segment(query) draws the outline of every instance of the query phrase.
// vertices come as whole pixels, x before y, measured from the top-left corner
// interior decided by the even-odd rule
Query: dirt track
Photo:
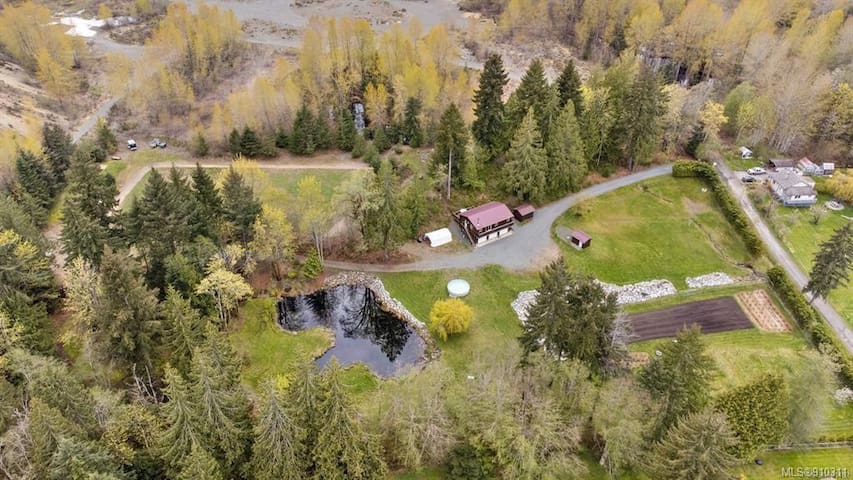
[[[752,328],[752,324],[737,302],[733,297],[723,297],[715,299],[688,303],[653,311],[630,315],[627,317],[634,329],[634,336],[631,342],[636,342],[659,338],[672,337],[685,326],[696,324],[700,326],[703,333],[715,333],[733,330]]]

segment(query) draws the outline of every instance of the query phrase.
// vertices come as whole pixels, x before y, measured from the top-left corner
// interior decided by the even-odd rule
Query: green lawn
[[[243,378],[253,389],[264,381],[282,375],[290,375],[301,362],[310,361],[323,354],[332,344],[331,332],[320,328],[294,333],[284,331],[274,321],[275,310],[273,298],[249,300],[240,311],[240,319],[231,326],[229,337],[244,361]],[[344,378],[354,394],[368,393],[375,388],[379,382],[365,366],[358,365],[346,369]]]
[[[817,226],[813,224],[808,209],[798,208],[788,208],[779,206],[779,222],[784,226],[781,232],[776,229],[786,247],[804,271],[808,273],[811,269],[814,257],[819,249],[820,244],[828,239],[832,233],[848,221],[842,216],[853,217],[853,207],[847,206],[843,211],[835,212],[830,210]],[[839,288],[830,294],[829,299],[832,304],[847,321],[853,327],[853,284],[846,286]],[[830,196],[820,195],[818,204],[822,205]]]
[[[745,478],[752,480],[776,480],[784,478],[797,478],[790,475],[783,475],[783,468],[827,468],[846,469],[846,475],[836,473],[836,478],[840,479],[853,477],[853,448],[835,448],[831,449],[776,451],[763,453],[759,456],[765,464],[759,465],[750,464],[740,467],[737,471]],[[828,476],[807,476],[803,474],[799,478],[832,478]]]
[[[751,159],[742,159],[738,151],[733,150],[725,153],[724,157],[726,163],[732,170],[739,171],[745,171],[753,167],[759,167],[763,166],[763,162],[758,158],[754,157]]]
[[[110,160],[105,163],[104,172],[114,177],[114,178],[118,178],[119,174],[125,170],[128,166],[126,162],[120,160],[116,161]]]
[[[435,300],[447,298],[446,283],[453,278],[463,278],[471,284],[471,293],[464,299],[474,310],[474,320],[468,332],[450,338],[445,342],[437,341],[442,351],[442,358],[454,371],[467,372],[466,368],[478,352],[497,349],[515,342],[521,332],[520,323],[510,304],[520,291],[536,288],[539,284],[538,276],[529,274],[514,274],[495,266],[490,266],[475,270],[389,273],[380,275],[388,291],[418,318],[427,323],[430,308]]]
[[[591,248],[579,252],[561,239],[557,239],[571,268],[596,276],[603,281],[621,284],[664,278],[669,280],[679,289],[686,288],[685,277],[720,271],[735,275],[747,273],[736,263],[748,261],[749,256],[742,242],[717,207],[714,199],[699,179],[663,177],[629,187],[586,201],[563,214],[555,223],[571,229],[581,229],[593,237]]]

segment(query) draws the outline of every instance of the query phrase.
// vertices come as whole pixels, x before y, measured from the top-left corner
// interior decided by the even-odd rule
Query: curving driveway
[[[511,270],[537,270],[545,263],[556,257],[559,252],[551,236],[551,224],[570,207],[586,199],[596,197],[614,190],[660,176],[671,174],[671,165],[663,165],[604,182],[590,187],[551,203],[538,209],[532,221],[516,228],[511,237],[474,249],[458,253],[432,254],[420,260],[411,263],[394,265],[360,264],[346,262],[326,261],[325,265],[331,268],[380,272],[477,268],[492,264],[499,265]],[[463,241],[457,237],[456,241]]]

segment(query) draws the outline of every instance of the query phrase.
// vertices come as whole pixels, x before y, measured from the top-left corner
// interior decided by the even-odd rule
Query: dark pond
[[[360,362],[365,364],[376,374],[383,377],[392,376],[405,366],[415,364],[423,355],[424,343],[418,334],[405,322],[380,308],[372,291],[365,287],[347,285],[319,291],[309,295],[282,298],[277,305],[279,324],[287,330],[304,330],[320,326],[330,328],[335,334],[335,345],[316,361],[321,368],[334,356],[344,366]]]

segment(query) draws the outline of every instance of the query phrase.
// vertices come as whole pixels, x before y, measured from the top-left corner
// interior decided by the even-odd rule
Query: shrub
[[[853,359],[831,330],[823,321],[816,310],[810,305],[806,298],[794,284],[782,268],[775,266],[767,271],[769,282],[790,312],[800,328],[805,332],[810,340],[816,348],[830,354],[841,366],[839,374],[843,383],[853,387]]]
[[[469,329],[473,316],[473,310],[461,300],[453,298],[454,299],[440,300],[435,302],[432,307],[429,315],[431,331],[444,341],[446,341],[449,335],[465,332]]]
[[[826,188],[835,197],[849,203],[853,203],[853,176],[849,176],[841,173],[836,173],[833,177],[826,182]]]
[[[706,163],[694,161],[677,161],[673,166],[672,175],[677,178],[692,177],[702,178],[709,186],[725,216],[741,236],[749,252],[753,255],[759,255],[763,250],[763,245],[755,230],[712,166]]]
[[[360,133],[355,136],[353,147],[351,153],[352,158],[356,159],[361,157],[365,155],[367,147],[367,142],[363,135]]]

